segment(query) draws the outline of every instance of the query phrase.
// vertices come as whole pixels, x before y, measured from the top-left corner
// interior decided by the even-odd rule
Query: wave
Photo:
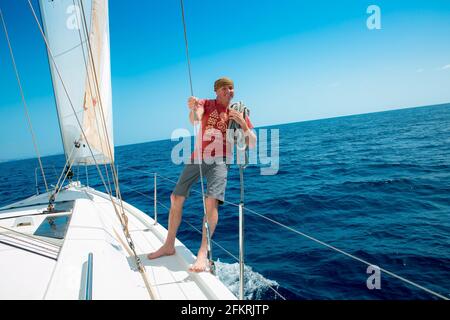
[[[244,300],[272,300],[277,298],[278,296],[275,291],[279,290],[279,285],[276,281],[268,279],[259,273],[252,270],[252,268],[246,265],[244,268]],[[239,263],[235,263],[231,264],[227,263],[222,263],[219,259],[216,263],[217,274],[219,278],[230,290],[235,296],[239,297],[240,279],[240,272]]]

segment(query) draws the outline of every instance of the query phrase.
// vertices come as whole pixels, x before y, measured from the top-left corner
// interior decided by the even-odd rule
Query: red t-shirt
[[[197,151],[200,144],[199,141],[203,139],[201,146],[201,159],[220,157],[231,157],[231,153],[232,147],[231,142],[227,142],[227,131],[229,120],[228,118],[229,110],[227,106],[219,104],[216,99],[212,100],[203,99],[199,101],[199,105],[203,107],[204,111],[201,122],[201,134],[197,135],[197,139],[195,149],[191,156],[191,161],[198,161]],[[250,130],[254,128],[248,116],[245,120]]]

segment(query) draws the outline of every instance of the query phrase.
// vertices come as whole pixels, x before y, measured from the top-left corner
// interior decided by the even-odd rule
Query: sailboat
[[[162,246],[168,231],[148,215],[122,199],[114,163],[114,151],[109,36],[108,0],[39,0],[42,26],[30,2],[30,6],[46,45],[66,163],[57,185],[53,188],[47,187],[47,192],[35,195],[4,207],[0,208],[0,299],[68,299],[72,300],[115,299],[206,299],[235,300],[235,296],[218,277],[209,272],[195,273],[188,272],[189,266],[196,258],[181,241],[176,240],[176,254],[149,261],[145,254]],[[73,166],[95,166],[107,192],[102,192],[73,180],[72,170]],[[103,174],[108,172],[108,165],[112,176]]]

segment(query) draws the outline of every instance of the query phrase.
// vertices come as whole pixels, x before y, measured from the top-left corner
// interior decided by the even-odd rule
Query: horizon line
[[[342,115],[331,117],[320,118],[298,121],[289,122],[264,125],[258,126],[253,129],[259,129],[271,127],[275,126],[290,125],[300,123],[304,123],[323,120],[327,120],[339,118],[349,117],[363,115],[373,114],[387,112],[411,109],[430,107],[436,107],[440,106],[449,105],[450,101],[449,102],[433,104],[431,105],[424,105],[409,107],[400,107],[395,109],[391,109],[379,111],[360,113],[346,115]],[[167,138],[163,139],[160,139],[129,143],[125,144],[115,145],[115,148],[137,145],[149,143],[153,142],[157,142],[171,140],[171,138]],[[23,157],[14,158],[6,159],[0,159],[0,164],[3,163],[36,159],[38,158],[35,156],[25,156]],[[59,155],[63,156],[64,152],[58,153],[42,155],[41,158],[48,157],[59,156]],[[193,138],[193,135],[189,136]]]

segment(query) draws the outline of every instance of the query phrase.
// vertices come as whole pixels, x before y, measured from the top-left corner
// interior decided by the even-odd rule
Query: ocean
[[[450,104],[446,104],[272,126],[263,129],[279,129],[279,167],[277,175],[261,175],[261,164],[251,165],[244,171],[245,199],[245,223],[246,299],[274,299],[413,300],[434,300],[438,297],[385,273],[369,272],[367,265],[328,247],[325,243],[449,298],[450,294]],[[166,227],[170,193],[183,167],[171,162],[171,151],[177,141],[166,140],[116,147],[116,159],[123,199],[153,216],[153,171],[158,173],[159,222]],[[219,222],[214,237],[213,256],[217,263],[218,275],[233,292],[238,293],[239,267],[234,257],[239,257],[238,232],[238,208],[230,203],[239,204],[239,169],[233,165],[229,170],[226,204],[220,207]],[[36,192],[35,169],[38,165],[36,159],[0,163],[0,207],[30,196]],[[186,202],[178,237],[195,255],[200,244],[200,235],[189,224],[200,229],[203,214],[199,183]],[[49,180],[54,185],[65,160],[63,155],[42,158]],[[103,190],[94,168],[89,168],[87,182],[85,167],[74,168],[74,175],[84,184]],[[38,189],[44,190],[42,179],[38,178]],[[308,236],[323,242],[312,241]]]

